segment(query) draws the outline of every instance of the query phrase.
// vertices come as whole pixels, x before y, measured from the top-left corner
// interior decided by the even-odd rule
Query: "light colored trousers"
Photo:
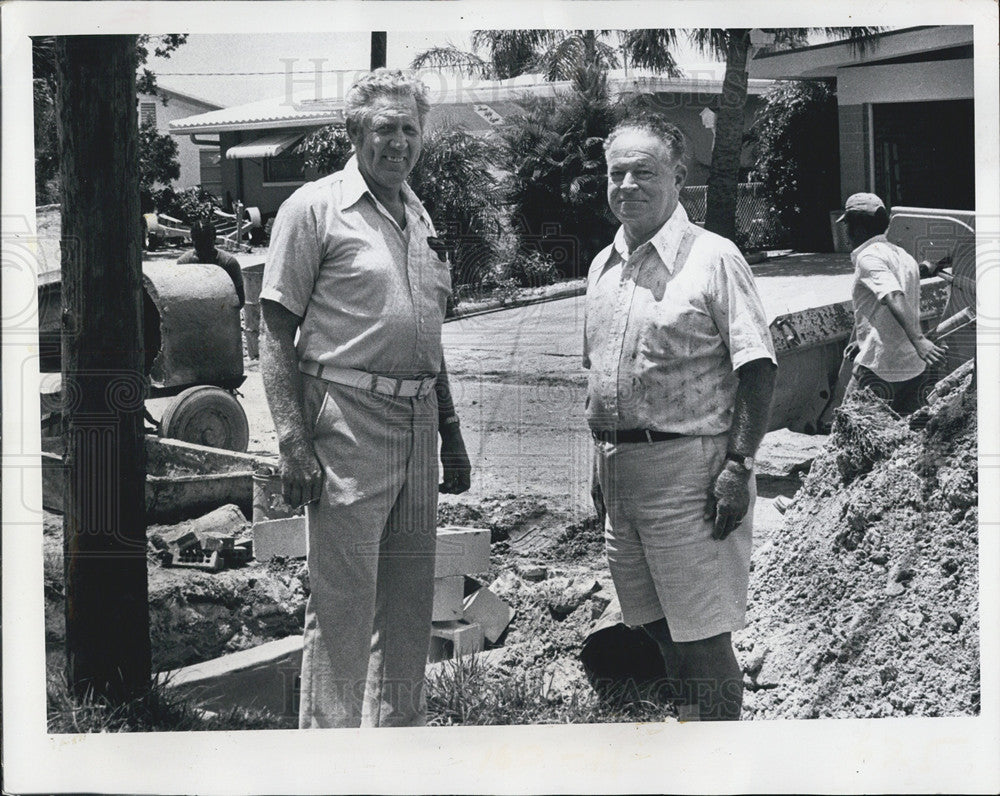
[[[299,727],[418,726],[425,723],[423,684],[431,625],[438,483],[436,398],[433,391],[427,398],[397,398],[322,381],[303,374],[304,409],[324,478],[321,500],[307,507],[309,595],[305,616],[299,719]]]
[[[713,436],[695,436],[650,443],[596,443],[598,474],[607,510],[605,537],[609,566],[626,625],[637,626],[666,618],[674,642],[690,642],[743,628],[747,601],[756,484],[754,475],[749,478],[750,502],[746,516],[724,541],[712,539],[713,524],[703,517],[708,494],[725,462],[728,434]]]

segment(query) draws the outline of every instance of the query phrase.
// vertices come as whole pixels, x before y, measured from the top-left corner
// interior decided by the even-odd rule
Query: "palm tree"
[[[546,80],[573,80],[581,65],[596,66],[605,72],[622,65],[624,59],[632,56],[632,46],[645,47],[647,42],[633,43],[633,31],[583,30],[477,30],[472,33],[472,51],[464,51],[452,46],[433,48],[418,55],[410,65],[414,68],[438,68],[455,69],[469,75],[483,79],[503,80],[531,73],[541,73]],[[656,66],[656,70],[674,77],[682,75],[669,51],[664,49]],[[616,32],[620,43],[616,46],[606,41]]]
[[[421,54],[413,62],[413,67],[453,68],[484,79],[504,79],[535,71],[541,72],[549,80],[575,78],[582,64],[595,65],[605,70],[619,66],[626,58],[634,66],[653,70],[672,77],[682,75],[672,54],[681,32],[675,29],[641,29],[617,32],[619,42],[616,48],[605,41],[613,31],[558,31],[536,30],[514,31],[474,31],[472,41],[474,52],[463,52],[454,47],[436,48]],[[704,28],[682,32],[702,53],[725,61],[726,67],[715,127],[715,139],[708,183],[706,228],[733,239],[736,231],[737,188],[744,133],[744,120],[748,83],[747,64],[751,48],[751,28],[714,29]],[[881,27],[827,27],[807,28],[762,29],[769,40],[768,49],[786,48],[805,45],[809,33],[818,32],[847,39],[858,54],[874,44]],[[479,50],[487,51],[487,59],[477,54]]]
[[[748,84],[747,62],[751,48],[751,28],[718,29],[708,28],[689,31],[687,37],[702,53],[725,61],[726,67],[715,125],[715,136],[707,190],[706,229],[735,240],[736,228],[737,190],[744,132],[744,121]],[[764,33],[771,39],[770,49],[805,45],[809,32],[822,32],[828,35],[846,38],[858,54],[876,42],[875,36],[883,29],[878,27],[829,27],[820,28],[763,29]],[[630,54],[636,66],[659,69],[665,61],[663,57],[676,43],[676,32],[669,30],[643,30],[631,32]]]

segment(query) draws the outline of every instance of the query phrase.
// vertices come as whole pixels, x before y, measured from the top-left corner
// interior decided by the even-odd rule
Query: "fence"
[[[780,240],[781,232],[776,216],[769,210],[769,203],[763,191],[763,184],[758,182],[738,184],[736,220],[737,242],[744,250],[758,249],[777,244]],[[703,224],[705,220],[707,203],[707,186],[686,186],[681,190],[680,200],[692,222]]]

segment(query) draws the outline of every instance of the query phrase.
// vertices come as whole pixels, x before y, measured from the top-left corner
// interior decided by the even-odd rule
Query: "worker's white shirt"
[[[903,292],[907,315],[919,326],[920,279],[918,264],[905,250],[889,242],[884,235],[877,235],[852,251],[851,256],[855,269],[855,279],[852,293],[857,341],[860,349],[854,363],[868,368],[885,381],[900,382],[914,378],[924,371],[926,366],[903,329],[882,300],[893,291]]]

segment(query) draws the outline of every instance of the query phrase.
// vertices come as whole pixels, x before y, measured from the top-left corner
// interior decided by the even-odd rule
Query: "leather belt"
[[[613,443],[613,444],[645,442],[649,443],[677,439],[687,435],[674,432],[668,432],[646,429],[633,429],[621,430],[611,429],[598,431],[592,429],[591,433],[595,441]]]
[[[347,368],[327,366],[311,361],[300,361],[298,365],[300,371],[312,376],[329,382],[396,397],[424,399],[431,393],[436,383],[437,376],[428,376],[418,379],[399,379]]]

